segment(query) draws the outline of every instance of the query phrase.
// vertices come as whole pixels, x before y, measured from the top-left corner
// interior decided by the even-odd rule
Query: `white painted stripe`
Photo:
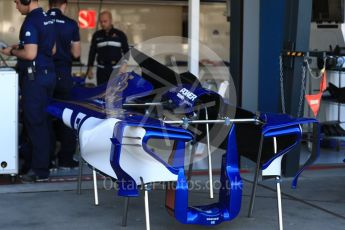
[[[105,42],[102,42],[97,44],[98,49],[99,48],[109,46],[120,47],[123,45],[119,42],[109,41]]]
[[[71,118],[73,111],[70,109],[66,108],[66,110],[65,108],[62,115],[62,119],[64,123],[65,124],[69,127],[72,128],[71,122]]]

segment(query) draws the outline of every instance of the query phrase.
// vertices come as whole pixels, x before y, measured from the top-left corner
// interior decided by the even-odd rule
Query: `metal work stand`
[[[144,183],[143,178],[139,178],[141,179],[142,187],[144,190],[144,195],[145,211],[145,218],[146,226],[146,230],[150,230],[150,219],[149,206],[148,191],[152,189],[151,188],[150,185]]]
[[[249,208],[248,214],[248,218],[251,218],[253,211],[255,199],[258,182],[259,173],[260,167],[261,156],[262,152],[263,142],[264,138],[262,134],[260,141],[260,143],[258,155],[256,165],[256,169],[254,179],[251,196]]]
[[[187,177],[187,181],[190,181],[192,176],[193,166],[195,156],[196,146],[196,142],[194,141],[192,141],[192,147],[190,155],[189,169],[188,170]]]
[[[206,110],[206,120],[190,121],[164,121],[164,123],[171,124],[206,124],[206,130],[208,150],[209,160],[209,172],[211,188],[210,193],[210,197],[213,198],[212,175],[212,160],[210,154],[211,153],[210,148],[209,125],[209,123],[222,123],[226,125],[233,123],[245,123],[252,122],[256,123],[261,122],[257,119],[230,119],[228,118],[216,120],[208,120],[208,115]],[[150,184],[145,184],[142,177],[141,179],[142,187],[144,191],[145,213],[146,229],[150,230],[150,221],[149,204],[148,193],[151,188]],[[81,153],[79,156],[79,162],[80,162],[78,179],[77,190],[78,194],[81,194],[82,175],[83,165],[84,160],[82,158]],[[97,182],[97,174],[95,168],[93,168],[93,179],[94,191],[95,205],[99,205]],[[126,197],[124,201],[124,208],[122,222],[123,227],[127,226],[127,221],[129,201],[129,197]],[[196,148],[194,143],[192,147],[188,176],[189,181],[192,173],[193,163]]]
[[[124,209],[122,221],[122,227],[126,227],[127,225],[128,208],[129,204],[129,197],[125,197],[124,204]]]
[[[82,179],[83,169],[84,161],[82,157],[80,151],[79,153],[79,168],[77,184],[77,194],[81,195]],[[98,206],[99,204],[98,190],[97,185],[97,174],[95,168],[93,168],[93,177],[94,193],[95,205]]]
[[[254,204],[258,182],[259,173],[260,167],[260,163],[262,151],[263,141],[263,135],[261,138],[259,152],[256,166],[256,170],[253,185],[251,197],[249,210],[248,215],[249,219],[251,217],[253,212]],[[281,180],[281,179],[280,175],[277,175],[276,178],[277,197],[278,215],[279,230],[283,230],[283,226],[282,209],[281,188],[280,186]],[[277,147],[277,141],[276,137],[273,137],[274,145],[274,151],[275,155],[278,152]],[[277,173],[275,174],[279,174],[281,173]]]
[[[208,160],[210,187],[210,196],[211,200],[214,197],[213,190],[212,166],[212,162],[210,146],[209,128],[209,124],[211,123],[216,124],[222,124],[229,125],[232,123],[251,123],[249,122],[257,123],[261,123],[261,121],[257,119],[249,118],[251,119],[229,119],[229,118],[214,120],[208,120],[208,116],[207,109],[205,109],[205,116],[206,120],[192,120],[184,119],[180,121],[168,121],[164,120],[163,122],[167,124],[179,124],[187,126],[190,124],[206,124],[206,128],[207,146],[209,161]],[[191,178],[193,163],[195,152],[195,147],[194,144],[192,150],[191,154],[189,167],[188,174],[188,180],[192,179]],[[260,166],[260,165],[256,166],[258,167],[257,171],[259,170]],[[261,149],[260,151],[260,159],[261,157]],[[255,188],[256,190],[256,185]]]
[[[84,161],[82,158],[80,151],[79,154],[79,170],[78,175],[77,190],[77,194],[79,194],[80,196],[81,192],[82,180],[82,176]]]
[[[277,196],[278,213],[279,230],[283,230],[283,226],[282,209],[281,192],[281,188],[280,185],[281,181],[281,177],[279,176],[277,176],[276,179]]]
[[[277,196],[278,214],[279,230],[283,230],[283,226],[282,211],[281,191],[280,182],[281,184],[281,177],[279,176],[277,176],[276,179]],[[276,154],[278,152],[277,147],[277,141],[276,137],[273,138],[274,142],[274,153]]]
[[[210,146],[210,142],[209,127],[209,123],[206,123],[206,132],[207,142],[208,160],[209,173],[210,191],[210,198],[212,199],[214,198],[213,185],[213,177],[212,166],[212,162]],[[208,112],[206,107],[205,109],[205,116],[207,122],[208,120]]]
[[[148,192],[147,186],[146,184],[144,188],[145,190],[145,214],[146,226],[146,230],[150,230],[150,222],[149,207]]]
[[[98,206],[99,204],[98,194],[97,179],[97,174],[95,168],[93,168],[93,177],[94,193],[95,205]]]

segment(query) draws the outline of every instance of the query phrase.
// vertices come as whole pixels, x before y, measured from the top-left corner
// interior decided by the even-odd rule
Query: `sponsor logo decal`
[[[190,91],[185,88],[182,88],[177,95],[179,98],[183,100],[185,98],[189,99],[190,101],[194,101],[197,97],[197,95],[196,95]]]

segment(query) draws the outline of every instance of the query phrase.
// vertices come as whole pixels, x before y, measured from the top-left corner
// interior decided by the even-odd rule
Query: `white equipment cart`
[[[0,67],[0,114],[1,112],[0,121],[0,174],[8,174],[12,176],[12,180],[16,174],[18,174],[18,76],[16,72],[12,68],[4,67]]]

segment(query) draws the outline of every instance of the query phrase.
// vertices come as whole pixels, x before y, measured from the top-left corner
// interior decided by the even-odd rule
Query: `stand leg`
[[[255,200],[256,192],[258,181],[260,167],[260,163],[261,159],[262,149],[264,137],[262,136],[261,135],[260,145],[257,160],[256,165],[256,169],[254,179],[251,196],[249,209],[248,214],[248,218],[250,218],[252,216],[254,205]]]
[[[150,230],[150,220],[149,207],[148,192],[147,185],[145,185],[145,214],[146,226],[146,230]]]
[[[212,166],[212,162],[210,146],[209,126],[209,125],[210,124],[206,123],[206,130],[207,142],[208,160],[209,173],[210,191],[210,198],[212,199],[214,198],[213,185],[213,177]],[[205,109],[205,117],[207,121],[208,119],[208,113],[206,107]]]
[[[279,230],[283,230],[283,226],[282,211],[281,193],[280,182],[280,176],[277,176],[276,178],[277,184],[276,182],[277,190],[277,196],[278,212],[279,229]]]
[[[129,201],[129,197],[125,197],[124,208],[124,210],[122,222],[122,227],[126,227],[127,225],[127,219],[128,211]]]
[[[282,211],[281,193],[280,180],[280,176],[277,176],[276,178],[277,196],[278,214],[279,230],[283,230],[283,226]],[[274,152],[276,155],[277,151],[277,141],[276,137],[273,138],[274,144]]]
[[[98,206],[99,204],[98,198],[98,194],[97,179],[96,171],[93,167],[93,177],[94,191],[95,205]]]
[[[195,154],[196,148],[196,143],[194,142],[193,141],[192,146],[190,158],[189,167],[187,175],[187,181],[190,181],[192,176],[193,166]]]
[[[79,153],[79,170],[78,174],[77,189],[77,194],[81,195],[79,194],[81,194],[82,178],[82,174],[84,162],[82,158],[81,153]]]

